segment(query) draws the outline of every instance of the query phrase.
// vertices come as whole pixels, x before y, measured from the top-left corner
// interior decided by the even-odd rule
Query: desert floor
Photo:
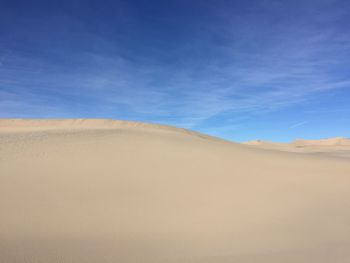
[[[200,262],[215,263],[350,263],[350,160],[349,147],[343,142],[317,144],[298,141],[294,146],[262,146],[257,143],[248,145],[233,143],[197,133],[165,126],[106,120],[4,120],[0,121],[0,263],[7,263],[132,263],[189,263]]]

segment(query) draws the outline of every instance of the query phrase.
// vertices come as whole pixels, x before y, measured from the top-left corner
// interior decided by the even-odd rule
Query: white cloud
[[[156,120],[187,127],[194,127],[212,118],[227,114],[266,112],[273,111],[310,100],[315,93],[350,87],[350,78],[338,72],[349,64],[350,50],[350,36],[337,31],[332,25],[334,16],[314,17],[329,26],[317,26],[312,21],[308,24],[304,21],[287,20],[280,25],[256,20],[252,21],[252,17],[224,16],[222,26],[214,26],[207,32],[209,36],[214,32],[227,40],[213,47],[217,56],[208,58],[207,63],[200,63],[191,57],[191,51],[196,51],[198,47],[188,43],[185,48],[180,46],[176,53],[180,55],[181,65],[164,63],[152,58],[135,57],[131,60],[117,54],[99,53],[79,53],[70,58],[74,62],[79,61],[79,68],[73,64],[64,69],[40,58],[31,58],[12,53],[10,63],[3,64],[0,68],[0,89],[8,95],[0,97],[2,116],[32,112],[35,115],[47,114],[60,115],[79,106],[96,108],[107,117],[123,115],[127,112],[140,119]],[[72,111],[80,114],[83,110]],[[237,28],[236,23],[242,28]]]
[[[308,123],[308,121],[304,121],[297,123],[290,126],[289,128],[292,129],[299,127]]]

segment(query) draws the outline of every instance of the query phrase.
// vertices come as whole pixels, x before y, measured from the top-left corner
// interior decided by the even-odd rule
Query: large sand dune
[[[197,133],[171,127],[121,121],[99,120],[0,120],[0,263],[105,263],[109,262],[132,263],[185,263],[203,262],[214,263],[346,263],[350,262],[350,160],[343,157],[272,150],[228,142]]]

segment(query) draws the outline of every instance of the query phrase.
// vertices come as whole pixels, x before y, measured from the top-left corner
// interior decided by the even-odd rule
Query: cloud
[[[124,56],[117,48],[113,49],[114,41],[91,35],[89,41],[103,41],[103,48],[75,53],[68,51],[60,54],[59,59],[31,56],[27,54],[14,51],[0,67],[0,88],[3,94],[0,99],[2,116],[9,116],[25,114],[35,116],[93,116],[119,118],[130,118],[149,121],[157,121],[192,128],[202,125],[214,118],[222,118],[223,123],[227,122],[226,116],[233,116],[237,114],[261,114],[308,102],[317,94],[350,87],[350,78],[343,68],[348,68],[350,53],[350,37],[333,24],[335,20],[345,16],[339,11],[320,13],[328,16],[312,14],[312,19],[318,22],[310,21],[305,14],[298,20],[287,16],[278,23],[274,22],[272,13],[247,15],[236,14],[229,16],[221,9],[220,21],[206,29],[200,30],[185,43],[180,43],[175,50],[163,50],[156,54],[141,54],[136,52],[132,57]]]
[[[4,63],[7,58],[7,57],[11,55],[11,52],[6,52],[8,53],[5,53],[1,55],[0,56],[0,67],[4,65]]]
[[[308,121],[304,121],[300,122],[290,126],[289,128],[292,129],[299,127],[308,123]]]

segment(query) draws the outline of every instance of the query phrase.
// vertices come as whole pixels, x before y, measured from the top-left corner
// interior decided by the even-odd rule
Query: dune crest
[[[287,145],[294,146],[350,146],[350,139],[343,137],[336,137],[332,138],[328,138],[326,139],[314,140],[298,139],[290,143],[278,143],[269,141],[259,140],[248,141],[243,143],[243,144],[250,145],[282,145],[289,146]]]
[[[185,131],[185,129],[179,128],[172,126],[130,121],[119,120],[105,119],[0,119],[0,128],[5,129],[5,128],[14,129],[29,129],[33,128],[48,129],[62,129],[66,128],[75,129],[73,128],[82,129],[94,129],[103,128],[107,129],[116,128],[130,128],[137,127],[142,128],[165,129],[181,131]]]
[[[336,137],[334,138],[330,138],[318,140],[311,140],[299,139],[295,140],[292,144],[296,146],[350,146],[350,139],[342,137]]]
[[[274,150],[288,152],[328,155],[334,157],[346,157],[350,158],[350,139],[342,137],[337,137],[333,138],[330,138],[318,140],[312,140],[298,139],[290,143],[279,143],[267,141],[259,140],[249,141],[241,144],[257,148],[269,150]]]
[[[221,140],[222,139],[190,130],[173,126],[160,124],[150,123],[131,121],[122,120],[104,119],[0,119],[0,132],[17,132],[34,131],[57,130],[61,130],[72,131],[76,130],[117,129],[150,129],[162,131],[167,131],[178,132],[192,135],[197,136],[208,139]]]

